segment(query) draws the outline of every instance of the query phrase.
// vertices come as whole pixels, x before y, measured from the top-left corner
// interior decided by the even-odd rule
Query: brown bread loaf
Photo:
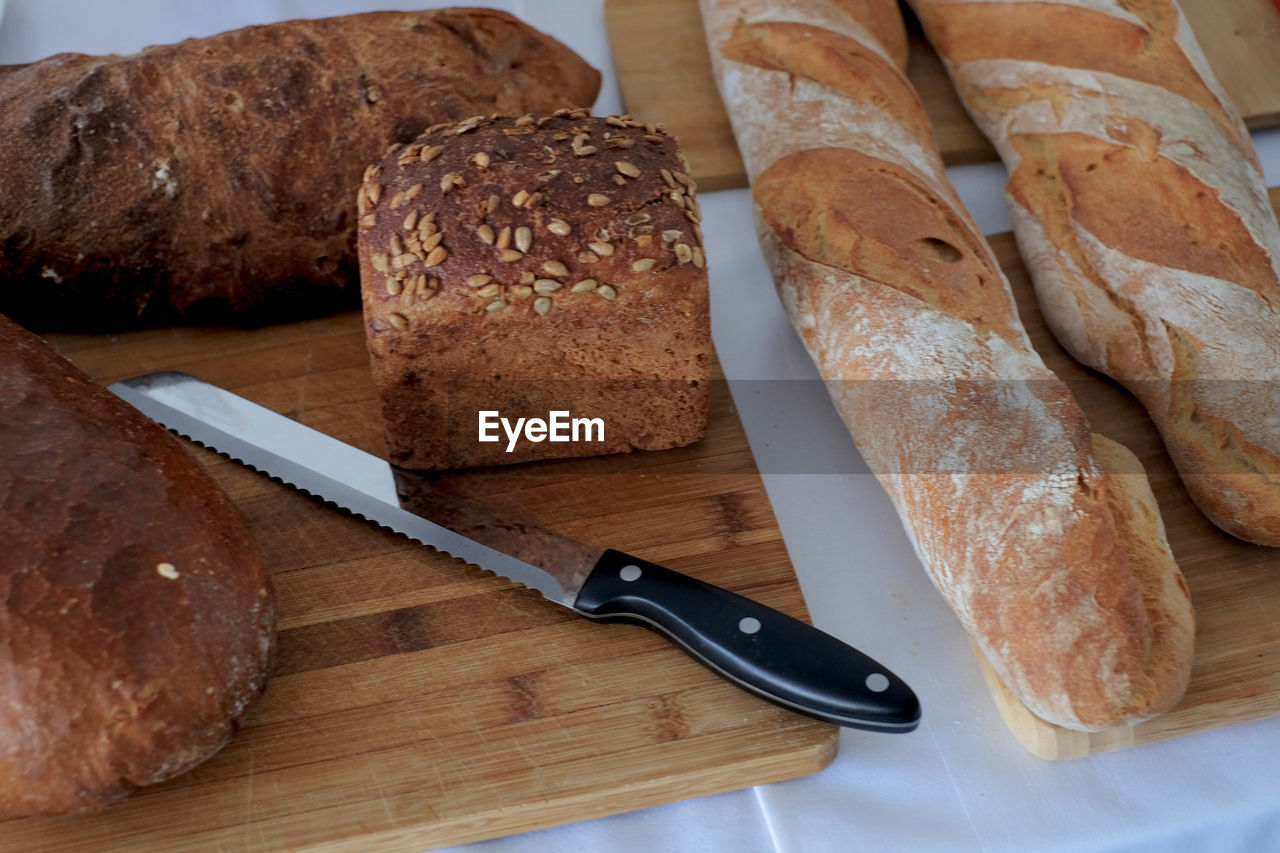
[[[1150,486],[1135,456],[1092,430],[1066,386],[1046,368],[1026,336],[999,265],[948,182],[922,106],[902,72],[872,33],[903,26],[895,3],[797,2],[784,9],[763,0],[703,0],[702,7],[718,81],[752,182],[759,234],[783,303],[820,370],[862,454],[891,497],[924,566],[973,639],[1014,694],[1035,714],[1061,726],[1088,731],[1130,723],[1172,707],[1189,678],[1194,628],[1188,593],[1167,544]]]
[[[478,8],[414,12],[383,12],[256,26],[121,56],[58,55],[28,65],[0,67],[0,309],[31,328],[95,330],[177,322],[260,322],[297,319],[358,306],[353,199],[362,171],[394,142],[410,140],[432,124],[495,111],[517,113],[591,104],[599,87],[599,74],[569,49],[502,12]]]
[[[432,128],[408,146],[398,146],[368,171],[359,195],[359,240],[366,324],[374,379],[382,400],[392,462],[414,469],[454,468],[687,445],[702,437],[707,424],[711,348],[708,290],[694,182],[674,140],[659,128],[622,117],[601,118],[563,109],[545,118],[483,118]],[[601,422],[603,435],[579,431],[579,441],[521,440],[513,448],[501,428],[499,442],[479,442],[478,412],[495,411],[513,423],[518,417],[547,419],[552,410]]]
[[[1280,234],[1251,141],[1232,104],[1214,78],[1185,20],[1173,0],[1119,3],[1021,2],[912,2],[976,122],[995,145],[1011,174],[1005,192],[1020,249],[1032,275],[1043,312],[1058,340],[1078,360],[1117,379],[1145,405],[1193,499],[1213,522],[1235,536],[1260,544],[1280,546]]]
[[[61,813],[101,808],[139,787],[166,780],[197,765],[221,747],[263,685],[274,635],[274,602],[268,577],[245,519],[176,438],[95,383],[34,336],[0,316],[0,594],[0,816]]]

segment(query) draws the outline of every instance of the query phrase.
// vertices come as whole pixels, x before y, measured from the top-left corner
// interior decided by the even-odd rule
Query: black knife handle
[[[908,685],[879,663],[837,639],[805,623],[735,593],[617,551],[605,551],[582,586],[573,608],[597,620],[636,622],[661,632],[701,663],[751,693],[798,712],[838,725],[883,732],[908,732],[916,728],[921,714],[918,699]]]

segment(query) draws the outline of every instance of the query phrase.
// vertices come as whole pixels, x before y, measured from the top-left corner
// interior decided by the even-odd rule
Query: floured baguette
[[[1241,539],[1280,546],[1280,235],[1252,143],[1229,99],[1217,84],[1184,18],[1172,0],[985,3],[911,0],[976,122],[997,148],[1011,175],[1005,192],[1018,241],[1050,328],[1072,356],[1120,381],[1146,406],[1196,504],[1220,527]]]
[[[833,398],[862,453],[891,496],[924,566],[994,668],[1024,704],[1043,719],[1072,729],[1093,730],[1136,721],[1172,707],[1189,677],[1194,628],[1189,596],[1168,547],[1148,482],[1135,456],[1092,431],[1065,385],[1043,365],[1020,324],[1009,287],[989,248],[949,185],[918,96],[872,33],[902,24],[895,4],[803,2],[784,10],[762,0],[703,0],[702,7],[718,79],[752,183],[759,234],[786,309],[832,391]]]

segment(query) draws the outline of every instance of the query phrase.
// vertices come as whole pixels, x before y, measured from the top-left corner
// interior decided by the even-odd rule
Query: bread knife
[[[592,548],[547,529],[511,519],[479,502],[440,494],[381,459],[188,374],[165,370],[110,385],[114,393],[168,429],[310,495],[434,549],[503,576],[593,620],[634,622],[656,630],[710,669],[752,694],[803,714],[842,726],[881,732],[909,732],[919,725],[920,705],[909,685],[875,660],[818,629],[750,599],[617,550]]]

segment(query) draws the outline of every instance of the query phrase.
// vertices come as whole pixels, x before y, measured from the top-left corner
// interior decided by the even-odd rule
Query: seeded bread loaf
[[[259,322],[296,319],[358,306],[353,197],[363,169],[396,141],[409,141],[431,124],[494,111],[517,113],[591,104],[600,76],[569,49],[504,13],[480,8],[414,12],[383,12],[256,26],[122,56],[63,54],[25,65],[0,68],[0,311],[33,328],[94,330],[176,322]]]
[[[1005,191],[1014,229],[1046,319],[1059,341],[1078,360],[1117,379],[1145,405],[1193,499],[1211,520],[1235,537],[1280,547],[1280,231],[1250,137],[1205,60],[1184,17],[1172,0],[1132,2],[963,2],[911,0],[977,124],[993,142],[1011,174]]]
[[[1026,335],[1001,268],[948,182],[919,97],[874,34],[902,24],[896,3],[797,1],[784,7],[762,0],[702,0],[714,67],[751,182],[760,239],[783,302],[864,457],[892,498],[921,561],[973,640],[1013,693],[1040,718],[1071,729],[1094,730],[1126,724],[1166,710],[1178,700],[1189,679],[1194,628],[1189,595],[1173,559],[1147,478],[1131,452],[1093,431],[1069,390],[1042,362]]]
[[[239,512],[176,438],[95,383],[34,336],[0,316],[0,634],[0,817],[99,809],[136,789],[183,773],[221,748],[264,683],[274,635],[274,599],[251,532]]]
[[[617,117],[594,118],[585,111],[561,110],[547,118],[479,118],[431,128],[410,145],[394,147],[380,165],[370,166],[358,195],[360,257],[365,317],[374,381],[381,396],[392,462],[412,469],[440,469],[681,446],[698,440],[706,429],[711,352],[708,291],[694,183],[673,139],[660,128]],[[509,441],[479,442],[478,413],[488,409],[513,422],[562,410],[571,418],[602,419],[603,441],[595,432],[564,442],[522,440],[508,453]]]

